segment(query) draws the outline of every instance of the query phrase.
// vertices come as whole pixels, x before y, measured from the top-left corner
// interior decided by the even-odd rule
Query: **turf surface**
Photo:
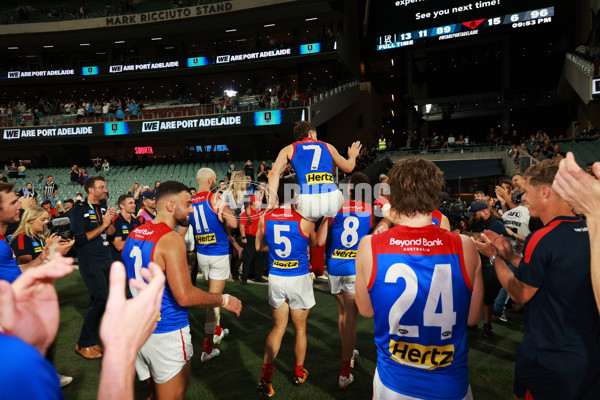
[[[230,329],[230,335],[218,346],[222,355],[206,364],[201,363],[204,310],[190,309],[190,322],[195,351],[192,361],[192,373],[187,395],[188,399],[247,399],[258,398],[255,387],[261,373],[264,345],[272,323],[267,298],[267,285],[252,285],[242,286],[236,282],[228,282],[226,292],[240,298],[244,304],[240,319],[225,310],[222,314],[222,326]],[[376,361],[375,347],[373,341],[373,321],[359,316],[357,327],[357,345],[360,355],[353,373],[356,381],[344,392],[337,389],[337,380],[341,366],[336,304],[332,296],[326,292],[327,285],[319,282],[315,287],[316,306],[312,309],[308,319],[308,346],[305,366],[310,374],[306,383],[299,387],[293,386],[290,379],[293,372],[293,331],[290,323],[277,359],[272,382],[277,399],[372,399],[372,379]],[[73,352],[90,297],[77,269],[73,274],[56,282],[61,310],[60,325],[56,343],[55,364],[59,373],[74,377],[73,383],[63,389],[66,399],[94,399],[97,392],[101,361],[84,359]],[[470,378],[474,399],[490,400],[512,398],[512,381],[516,349],[522,338],[522,316],[509,314],[509,323],[494,322],[496,337],[492,339],[481,339],[481,328],[468,333]],[[151,394],[145,384],[136,380],[135,391],[136,399],[145,399]],[[207,289],[203,281],[197,286]]]

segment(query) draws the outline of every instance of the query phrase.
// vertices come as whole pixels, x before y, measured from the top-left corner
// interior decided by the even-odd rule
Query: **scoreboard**
[[[478,36],[483,33],[492,33],[504,30],[514,30],[551,24],[555,15],[554,0],[493,0],[485,1],[481,0],[469,2],[456,0],[380,0],[377,5],[370,22],[376,34],[377,51],[394,49],[426,43],[430,43],[464,37]]]

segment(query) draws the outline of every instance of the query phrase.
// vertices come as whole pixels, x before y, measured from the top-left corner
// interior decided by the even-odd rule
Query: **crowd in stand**
[[[159,101],[146,98],[142,100],[127,96],[122,97],[114,96],[108,99],[72,98],[63,99],[42,97],[30,101],[20,100],[15,100],[0,104],[0,118],[6,118],[16,126],[26,125],[24,120],[33,119],[33,125],[40,125],[40,121],[43,117],[60,115],[75,117],[75,122],[83,122],[90,117],[100,121],[136,119],[149,104],[155,104]],[[248,89],[244,94],[246,102],[251,97],[250,104],[244,104],[246,109],[276,109],[301,106],[301,95],[296,91],[292,91],[283,85],[279,83],[270,87],[260,86],[255,89]],[[211,105],[213,109],[207,109],[206,113],[240,112],[240,96],[237,92],[231,95],[223,94],[219,96],[205,92],[196,97],[180,96],[176,99],[168,100],[162,100],[161,104],[188,106]],[[310,84],[305,95],[311,95],[315,89]]]

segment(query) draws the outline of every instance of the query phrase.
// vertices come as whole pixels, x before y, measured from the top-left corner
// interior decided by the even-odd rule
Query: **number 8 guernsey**
[[[463,399],[467,393],[469,385],[468,380],[466,330],[472,287],[464,265],[463,249],[460,237],[433,225],[416,228],[399,225],[372,238],[373,268],[368,288],[372,303],[379,305],[375,309],[375,339],[378,355],[377,370],[382,383],[396,392],[419,398]],[[433,386],[422,383],[435,382]]]
[[[361,201],[346,201],[331,223],[330,227],[331,235],[331,240],[329,249],[327,254],[328,260],[328,273],[332,276],[347,276],[356,275],[355,266],[356,252],[360,241],[364,236],[368,234],[371,228],[372,210],[371,206]]]
[[[212,205],[212,199],[215,194],[211,192],[201,192],[192,197],[192,204],[194,211],[190,218],[190,224],[193,228],[194,232],[194,237],[197,244],[197,253],[209,256],[229,255],[229,241],[223,225],[218,219],[217,212]]]

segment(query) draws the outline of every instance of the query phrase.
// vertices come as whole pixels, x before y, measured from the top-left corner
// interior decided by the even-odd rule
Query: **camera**
[[[443,213],[448,219],[450,223],[452,229],[460,228],[464,223],[465,215],[464,215],[467,209],[467,206],[462,200],[454,198],[448,198],[442,202],[438,210]]]
[[[57,234],[62,240],[66,240],[73,239],[74,235],[70,229],[70,221],[68,217],[61,218],[57,218],[47,223],[48,228],[50,229],[50,234]]]

